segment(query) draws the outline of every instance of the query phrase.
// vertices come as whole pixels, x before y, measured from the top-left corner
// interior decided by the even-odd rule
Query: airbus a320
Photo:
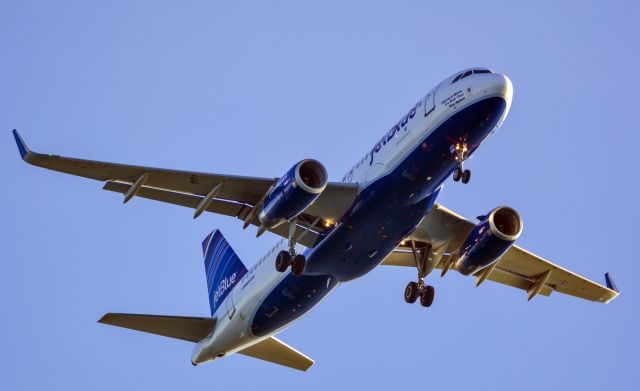
[[[485,68],[473,68],[458,72],[443,80],[412,106],[339,181],[329,182],[327,170],[318,160],[306,159],[296,163],[279,178],[262,178],[162,169],[85,160],[32,152],[14,129],[14,134],[21,157],[29,164],[57,171],[103,181],[105,190],[124,194],[124,202],[139,197],[192,208],[195,219],[205,211],[238,218],[245,228],[254,226],[258,236],[268,231],[282,238],[263,256],[248,268],[239,258],[218,229],[207,235],[202,244],[211,315],[207,317],[194,317],[107,313],[99,322],[193,342],[192,364],[197,365],[237,353],[305,371],[315,363],[312,359],[276,338],[277,334],[308,312],[341,284],[363,276],[380,265],[413,267],[416,278],[404,288],[404,301],[430,307],[434,301],[435,289],[424,280],[435,271],[443,275],[452,270],[476,278],[478,286],[488,280],[523,290],[528,299],[557,292],[606,304],[620,294],[609,274],[605,274],[605,285],[600,285],[563,268],[514,244],[523,232],[523,222],[518,212],[507,206],[499,206],[478,216],[477,221],[471,221],[435,202],[448,177],[463,184],[471,181],[471,172],[464,164],[491,134],[502,125],[510,110],[513,88],[509,78]]]

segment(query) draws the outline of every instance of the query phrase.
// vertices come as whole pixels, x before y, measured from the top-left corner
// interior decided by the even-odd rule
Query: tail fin
[[[233,288],[247,272],[247,269],[218,229],[208,235],[202,243],[209,298],[211,313],[213,316],[219,306]]]

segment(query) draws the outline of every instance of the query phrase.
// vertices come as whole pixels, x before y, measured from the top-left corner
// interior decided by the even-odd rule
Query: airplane
[[[243,227],[255,226],[257,237],[268,231],[282,238],[249,269],[239,258],[219,230],[212,231],[202,243],[211,317],[193,317],[108,313],[100,319],[101,323],[194,342],[191,363],[195,366],[237,353],[304,371],[315,363],[312,359],[278,339],[276,335],[307,313],[343,283],[364,276],[380,264],[415,268],[417,278],[406,285],[403,300],[430,308],[435,298],[435,288],[425,283],[425,278],[438,269],[442,277],[452,270],[476,278],[477,287],[489,280],[526,291],[527,300],[557,292],[605,304],[618,297],[619,291],[609,273],[605,273],[605,286],[591,281],[514,244],[523,232],[523,220],[516,210],[507,206],[499,206],[477,217],[478,222],[469,220],[435,202],[446,181],[451,176],[455,182],[468,183],[472,174],[464,165],[486,138],[503,124],[512,104],[513,86],[508,77],[485,68],[475,67],[457,72],[439,83],[413,105],[338,182],[329,182],[326,168],[317,160],[305,159],[296,163],[280,178],[262,178],[164,169],[93,161],[32,152],[17,132],[13,132],[22,159],[31,165],[102,181],[105,190],[123,194],[124,204],[137,197],[193,208],[195,219],[205,212],[235,217],[243,223]]]

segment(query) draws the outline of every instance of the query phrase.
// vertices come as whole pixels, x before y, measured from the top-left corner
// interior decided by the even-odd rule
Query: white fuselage
[[[472,74],[452,83],[454,78],[465,71],[455,74],[441,82],[411,108],[409,112],[380,139],[342,178],[342,182],[357,183],[360,191],[366,189],[369,184],[390,173],[438,127],[455,113],[476,102],[494,96],[503,98],[506,102],[506,109],[495,128],[499,127],[508,113],[512,97],[512,86],[510,80],[504,75],[493,73]],[[229,294],[216,312],[217,324],[212,334],[196,344],[192,356],[192,363],[198,364],[239,351],[281,331],[293,322],[289,322],[266,336],[256,337],[251,331],[251,320],[266,296],[270,294],[290,272],[280,273],[274,267],[276,255],[282,250],[288,250],[288,242],[283,238],[254,265]],[[306,250],[298,244],[296,251],[301,253]],[[433,184],[441,188],[442,182]]]

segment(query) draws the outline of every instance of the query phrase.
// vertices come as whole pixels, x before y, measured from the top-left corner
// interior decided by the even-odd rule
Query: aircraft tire
[[[277,271],[282,273],[286,271],[290,265],[291,263],[291,258],[290,254],[286,251],[285,252],[284,250],[279,252],[276,258],[275,265]]]
[[[471,177],[471,171],[467,169],[463,171],[461,179],[462,179],[462,183],[467,184],[469,181]]]
[[[453,176],[453,180],[456,182],[460,181],[460,180],[462,176],[462,172],[460,168],[458,166],[454,171]]]
[[[297,276],[301,276],[304,272],[306,267],[306,258],[302,255],[296,255],[293,260],[292,265],[292,271],[293,275]]]
[[[405,289],[404,296],[405,301],[410,304],[415,302],[419,294],[419,290],[418,285],[417,283],[412,281],[408,283]]]
[[[423,307],[430,307],[432,304],[434,300],[435,296],[435,288],[432,286],[428,285],[424,287],[424,288],[420,295],[420,302]]]

